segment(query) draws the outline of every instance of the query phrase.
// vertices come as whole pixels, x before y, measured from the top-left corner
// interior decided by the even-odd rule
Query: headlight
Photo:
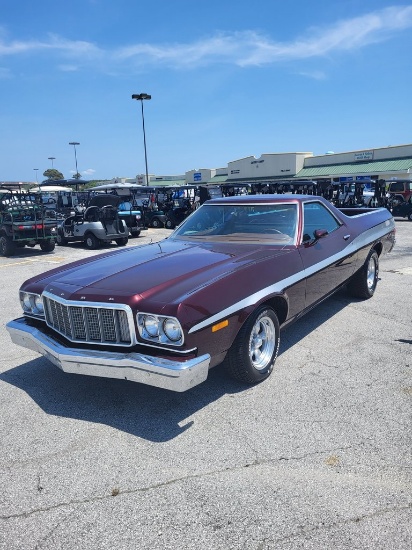
[[[24,311],[31,311],[32,307],[32,304],[30,299],[30,295],[26,293],[22,293],[20,298],[22,307]]]
[[[159,335],[159,331],[158,320],[153,316],[145,316],[144,319],[144,327],[151,338],[152,337],[156,337]]]
[[[34,315],[39,316],[44,316],[44,308],[42,298],[40,295],[32,293],[20,292],[20,300],[22,308],[25,313]]]
[[[137,323],[140,336],[143,339],[154,343],[178,346],[182,345],[184,341],[183,331],[179,322],[176,318],[144,313],[138,313],[137,318]]]
[[[175,319],[169,318],[164,321],[163,326],[164,332],[167,337],[173,342],[179,341],[181,337],[181,329],[179,324]]]
[[[43,315],[44,313],[44,309],[43,304],[42,297],[38,295],[34,295],[34,304],[36,311],[37,309],[38,314]]]

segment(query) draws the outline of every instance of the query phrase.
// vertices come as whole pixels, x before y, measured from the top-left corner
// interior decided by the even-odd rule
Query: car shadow
[[[41,357],[25,363],[0,374],[0,379],[26,392],[32,399],[46,414],[103,424],[153,442],[163,442],[173,439],[192,426],[193,422],[190,418],[193,414],[225,395],[246,391],[248,387],[229,378],[223,368],[217,367],[211,370],[205,382],[183,393],[178,393],[122,380],[92,377],[64,373],[54,366],[45,357]],[[282,331],[280,355],[286,351],[341,310],[351,301],[345,294],[339,293],[319,305],[313,312]]]

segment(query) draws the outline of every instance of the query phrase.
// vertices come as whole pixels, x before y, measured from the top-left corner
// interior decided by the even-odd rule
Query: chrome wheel
[[[250,360],[254,368],[258,370],[265,369],[272,360],[277,340],[275,327],[272,319],[267,316],[262,316],[264,317],[258,318],[251,332],[249,343],[249,352]]]
[[[375,260],[375,257],[372,255],[369,260],[369,261],[367,269],[367,286],[370,292],[371,291],[372,291],[376,285],[377,273],[377,264]]]
[[[279,347],[280,337],[280,330],[279,321],[275,311],[270,306],[262,304],[248,317],[238,333],[228,352],[225,362],[226,368],[232,377],[244,383],[253,384],[260,382],[269,376],[273,369],[276,359]]]

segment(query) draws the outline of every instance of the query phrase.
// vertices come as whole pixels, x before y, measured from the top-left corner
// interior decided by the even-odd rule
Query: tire
[[[229,351],[225,360],[226,370],[231,377],[241,382],[249,384],[255,384],[260,382],[267,378],[272,372],[279,348],[280,338],[280,330],[278,318],[274,310],[270,307],[262,305],[253,312],[246,321],[240,330]]]
[[[155,217],[155,219],[154,217],[151,223],[151,226],[154,228],[159,228],[163,227],[163,225],[159,218]]]
[[[128,242],[128,237],[125,237],[121,238],[115,239],[116,244],[119,246],[126,246]]]
[[[167,219],[165,223],[165,227],[168,229],[173,229],[175,228],[175,224],[171,221],[173,220]]]
[[[412,221],[412,211],[408,216],[408,220],[411,221]]]
[[[348,285],[348,290],[351,296],[363,299],[368,299],[373,296],[377,286],[379,271],[379,258],[377,253],[375,250],[371,250],[363,266],[352,278]]]
[[[55,248],[55,243],[54,239],[48,239],[48,240],[40,242],[40,247],[43,252],[52,252]]]
[[[59,246],[64,246],[68,244],[68,241],[59,231],[56,236],[56,241]]]
[[[86,234],[85,239],[85,245],[87,249],[92,250],[99,248],[100,244],[99,240],[94,234],[90,232]]]
[[[0,255],[7,257],[8,256],[13,256],[16,250],[16,245],[14,241],[10,238],[5,235],[1,235],[0,238]]]

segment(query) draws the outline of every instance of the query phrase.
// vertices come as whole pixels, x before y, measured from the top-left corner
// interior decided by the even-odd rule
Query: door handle
[[[346,235],[342,238],[345,240],[348,240],[350,238],[350,234]]]

